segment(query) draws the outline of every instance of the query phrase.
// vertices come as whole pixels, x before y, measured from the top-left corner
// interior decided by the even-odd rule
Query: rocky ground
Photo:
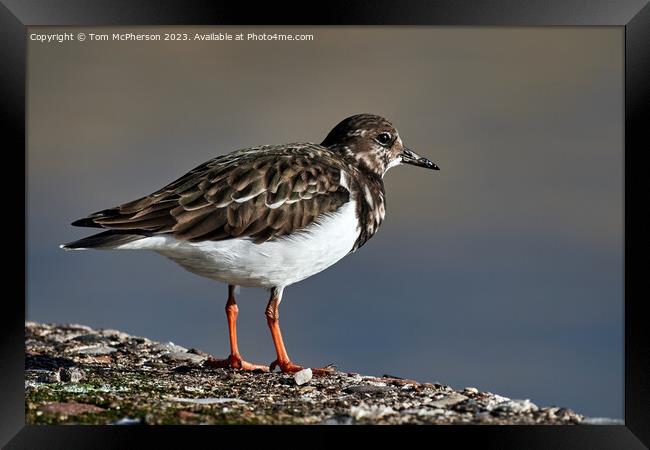
[[[327,377],[312,377],[309,369],[295,375],[276,373],[255,373],[210,367],[210,355],[195,349],[188,350],[171,343],[162,343],[112,330],[96,330],[80,325],[54,325],[29,322],[25,326],[26,363],[25,384],[27,422],[33,424],[65,423],[70,424],[580,424],[584,418],[567,408],[551,407],[540,408],[528,400],[515,400],[472,388],[457,390],[438,384],[422,383],[388,376],[378,377],[339,372]]]

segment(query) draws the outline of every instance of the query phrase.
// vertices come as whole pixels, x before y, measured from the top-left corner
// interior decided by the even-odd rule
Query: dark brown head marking
[[[389,121],[380,116],[369,114],[359,114],[347,118],[342,121],[331,130],[321,145],[343,154],[345,158],[353,160],[363,171],[382,177],[386,171],[399,157],[403,150],[402,142],[397,130]]]

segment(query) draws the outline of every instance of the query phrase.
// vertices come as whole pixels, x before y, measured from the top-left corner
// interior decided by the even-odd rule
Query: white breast
[[[178,240],[169,236],[156,236],[143,239],[117,247],[121,249],[149,249],[169,258],[193,273],[234,285],[269,288],[287,286],[320,272],[337,262],[351,251],[359,235],[359,231],[355,201],[350,201],[341,207],[337,212],[326,215],[306,228],[292,235],[260,244],[255,244],[249,238],[195,243]]]

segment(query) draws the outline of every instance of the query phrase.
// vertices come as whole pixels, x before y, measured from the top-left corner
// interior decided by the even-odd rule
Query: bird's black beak
[[[439,170],[439,167],[434,163],[428,159],[420,156],[408,148],[404,147],[402,152],[400,154],[403,163],[426,168],[434,170]]]

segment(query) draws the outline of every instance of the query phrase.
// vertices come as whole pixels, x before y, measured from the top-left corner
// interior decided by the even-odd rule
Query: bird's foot
[[[290,361],[281,361],[275,360],[270,364],[269,368],[272,373],[276,367],[279,367],[282,373],[293,373],[298,372],[304,369],[302,366],[295,364]],[[330,365],[326,367],[320,368],[310,368],[314,376],[325,376],[334,374],[336,370],[335,366]]]
[[[217,368],[229,368],[245,370],[246,371],[261,370],[265,372],[269,372],[269,367],[265,365],[260,365],[247,362],[242,359],[241,356],[232,354],[226,359],[218,360],[211,357],[207,359],[205,364],[210,367]]]

